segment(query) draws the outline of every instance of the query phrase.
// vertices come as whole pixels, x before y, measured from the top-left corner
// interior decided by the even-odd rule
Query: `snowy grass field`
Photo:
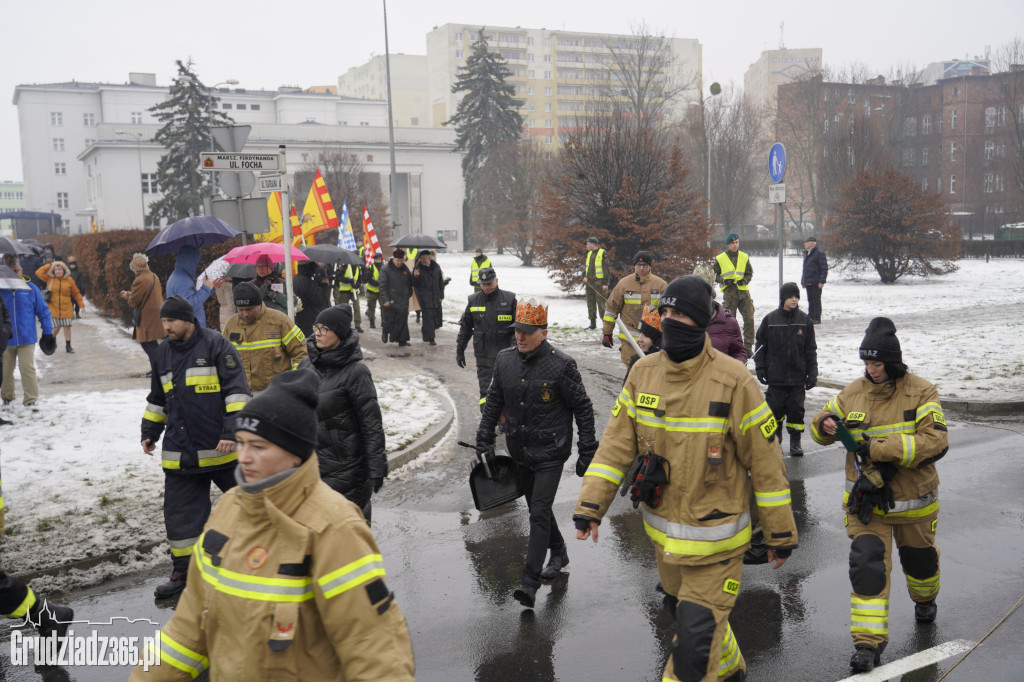
[[[958,271],[941,277],[908,278],[891,285],[880,284],[873,270],[838,271],[833,267],[823,293],[823,323],[815,328],[818,347],[819,376],[845,385],[863,372],[857,351],[870,318],[884,315],[894,320],[906,364],[914,371],[936,384],[944,397],[972,400],[1024,399],[1024,353],[1020,350],[1024,333],[1024,259],[991,260],[964,259]],[[594,343],[599,350],[600,333],[584,329],[589,324],[583,292],[567,294],[559,289],[543,268],[523,268],[515,256],[491,256],[501,287],[515,291],[519,299],[535,297],[550,304],[549,323],[551,341],[564,344]],[[754,276],[750,287],[755,306],[755,329],[765,315],[778,306],[779,270],[777,257],[751,257]],[[440,255],[438,261],[451,281],[445,303],[445,321],[456,323],[472,290],[468,283],[470,254]],[[799,282],[803,257],[795,254],[783,259],[783,281]],[[664,273],[655,262],[653,272],[667,281],[684,273]],[[807,301],[802,299],[800,308],[806,312]]]

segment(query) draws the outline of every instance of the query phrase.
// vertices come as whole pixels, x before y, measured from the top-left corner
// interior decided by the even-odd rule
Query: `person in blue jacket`
[[[205,302],[215,289],[219,289],[224,279],[211,280],[206,276],[202,286],[197,289],[195,283],[200,257],[197,247],[185,245],[178,251],[174,270],[167,280],[166,287],[166,297],[170,298],[178,294],[192,304],[195,318],[199,327],[207,328],[207,322],[204,307]]]
[[[23,404],[28,407],[34,406],[38,399],[38,384],[34,362],[34,351],[38,336],[36,320],[40,323],[44,338],[49,337],[48,341],[53,342],[53,330],[50,310],[39,288],[24,276],[17,256],[8,254],[3,256],[3,262],[20,276],[28,285],[28,289],[2,290],[1,294],[10,316],[12,335],[3,353],[3,382],[0,394],[4,406],[10,405],[15,398],[14,371],[15,365],[19,368],[23,392]]]

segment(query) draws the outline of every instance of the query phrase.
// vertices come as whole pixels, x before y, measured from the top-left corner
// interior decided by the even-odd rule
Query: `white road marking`
[[[964,653],[975,644],[967,640],[952,640],[904,658],[883,665],[870,672],[856,674],[838,682],[885,682],[889,680],[938,662],[944,659]]]

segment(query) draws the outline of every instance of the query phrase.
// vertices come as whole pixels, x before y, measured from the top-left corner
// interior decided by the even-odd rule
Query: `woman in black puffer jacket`
[[[317,436],[317,452],[322,480],[361,508],[368,523],[371,517],[371,494],[379,490],[388,472],[383,425],[375,387],[369,368],[363,362],[357,333],[352,330],[352,309],[347,303],[323,310],[317,317],[312,338],[307,341],[308,357],[301,362],[300,368],[313,369],[320,377]]]

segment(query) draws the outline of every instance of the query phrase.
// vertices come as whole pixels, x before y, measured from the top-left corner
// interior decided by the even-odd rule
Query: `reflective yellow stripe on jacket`
[[[312,581],[311,577],[291,578],[268,578],[248,575],[215,566],[204,551],[195,552],[196,564],[204,580],[220,592],[244,599],[271,602],[303,602],[313,598]],[[199,545],[203,540],[205,534],[200,536]]]
[[[226,454],[214,449],[212,450],[198,450],[198,466],[201,468],[216,466],[237,460],[237,450]],[[181,469],[181,453],[172,451],[163,450],[161,455],[163,469]]]
[[[326,600],[361,585],[378,576],[382,578],[386,575],[381,554],[369,554],[334,571],[318,579],[317,583],[322,590]]]

